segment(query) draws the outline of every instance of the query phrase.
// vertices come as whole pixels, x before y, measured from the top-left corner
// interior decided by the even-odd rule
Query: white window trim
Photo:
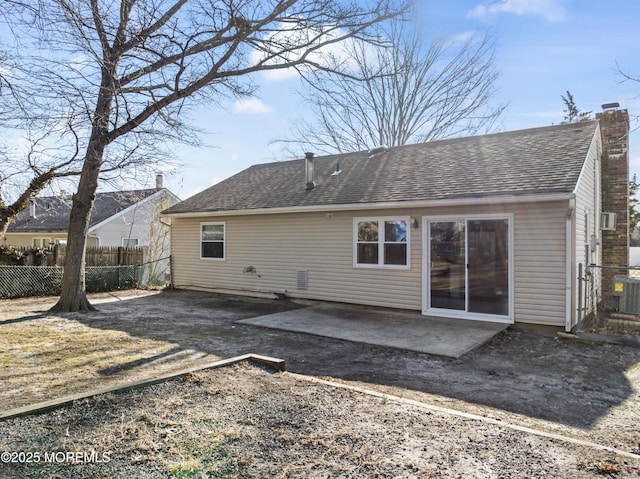
[[[31,245],[32,247],[41,248],[48,248],[50,243],[53,241],[50,237],[33,237],[32,240]],[[40,244],[39,246],[35,246],[34,243],[38,239]]]
[[[200,258],[201,260],[222,261],[226,261],[226,243],[227,245],[226,234],[227,230],[225,221],[220,221],[216,222],[200,222],[200,237],[199,244]],[[202,256],[202,242],[203,244],[202,235],[202,227],[206,225],[223,225],[223,258],[205,257]]]
[[[352,238],[353,244],[353,268],[406,270],[411,270],[411,220],[410,216],[366,216],[364,217],[355,217],[353,220],[353,234]],[[384,248],[385,242],[384,233],[385,235],[384,227],[380,227],[386,221],[405,221],[407,228],[407,239],[406,244],[407,248],[406,261],[406,265],[388,265],[383,263],[384,259]],[[358,263],[358,223],[363,221],[377,221],[379,226],[378,249],[378,264],[364,264]]]
[[[121,244],[122,247],[126,247],[125,245],[125,241],[130,242],[128,241],[136,240],[137,242],[136,246],[135,247],[141,246],[139,238],[135,237],[122,237]]]

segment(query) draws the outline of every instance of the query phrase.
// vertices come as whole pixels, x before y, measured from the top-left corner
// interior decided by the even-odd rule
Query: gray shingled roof
[[[170,214],[294,207],[425,200],[439,200],[514,195],[568,193],[574,190],[598,124],[592,121],[395,147],[373,155],[364,152],[318,157],[314,159],[316,187],[309,191],[305,190],[305,159],[255,165],[168,209],[164,213]],[[332,176],[338,162],[342,171],[339,175]]]
[[[8,232],[67,231],[68,227],[71,208],[71,195],[64,198],[59,196],[39,197],[35,198],[35,218],[29,218],[29,211],[28,207],[19,214],[9,226]],[[122,191],[97,193],[91,217],[90,227],[102,222],[110,217],[157,192],[156,188],[140,190]]]

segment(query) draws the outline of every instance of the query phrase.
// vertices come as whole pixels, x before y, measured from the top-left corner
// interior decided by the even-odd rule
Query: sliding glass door
[[[463,219],[434,219],[426,221],[428,265],[425,272],[427,276],[427,298],[429,310],[447,310],[458,315],[469,312],[469,316],[477,315],[480,320],[481,315],[509,317],[510,312],[510,218],[465,218]]]

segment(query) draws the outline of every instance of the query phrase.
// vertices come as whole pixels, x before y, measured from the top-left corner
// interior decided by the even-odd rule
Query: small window
[[[201,223],[201,258],[221,259],[225,259],[225,223]]]
[[[38,248],[48,248],[51,240],[50,238],[33,238],[32,245],[33,247]]]
[[[362,266],[394,268],[408,268],[410,265],[408,244],[409,238],[408,218],[356,218],[354,222],[355,244],[354,253],[356,266]]]
[[[122,241],[122,246],[125,248],[134,248],[138,246],[139,242],[138,238],[123,238]]]

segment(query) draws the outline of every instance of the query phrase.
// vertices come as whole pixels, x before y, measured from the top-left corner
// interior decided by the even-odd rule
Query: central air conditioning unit
[[[619,311],[623,313],[634,314],[640,314],[640,277],[618,276],[614,276],[613,281],[613,295],[619,297]]]
[[[616,227],[617,214],[610,212],[603,212],[601,215],[601,220],[600,224],[601,226],[601,230],[610,231],[615,231]]]

